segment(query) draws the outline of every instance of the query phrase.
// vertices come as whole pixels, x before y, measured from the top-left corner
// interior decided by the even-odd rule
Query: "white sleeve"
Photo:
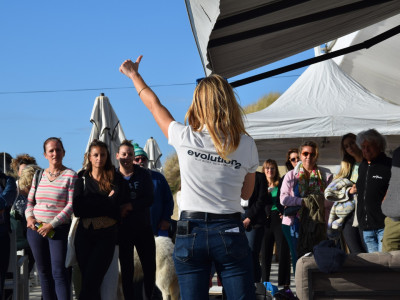
[[[256,145],[253,139],[251,137],[251,149],[250,153],[251,153],[249,164],[249,168],[248,173],[255,173],[259,165],[259,161],[258,152]]]
[[[185,130],[186,126],[185,126],[179,122],[173,121],[169,124],[168,131],[168,143],[174,147],[175,149],[181,144],[182,138],[182,132]]]

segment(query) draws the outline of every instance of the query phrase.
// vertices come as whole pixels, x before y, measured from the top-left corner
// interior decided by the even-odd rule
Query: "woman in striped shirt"
[[[44,156],[49,162],[49,167],[43,172],[36,187],[36,173],[33,181],[32,186],[28,196],[28,202],[25,214],[27,221],[27,238],[35,258],[40,278],[43,300],[50,300],[57,299],[60,300],[70,300],[70,272],[65,266],[65,262],[67,246],[67,241],[72,212],[72,200],[75,182],[77,179],[77,174],[72,170],[65,167],[62,163],[65,152],[62,142],[59,138],[51,137],[44,142]],[[50,238],[47,235],[53,231],[55,231],[54,237]],[[37,228],[39,223],[43,226]]]

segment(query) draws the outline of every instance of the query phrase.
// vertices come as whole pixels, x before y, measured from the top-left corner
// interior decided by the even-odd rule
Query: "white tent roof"
[[[299,146],[302,140],[314,140],[320,143],[320,147],[324,146],[321,152],[330,151],[326,156],[322,155],[321,159],[325,159],[324,164],[338,163],[340,156],[336,141],[343,135],[349,132],[357,133],[363,130],[374,128],[384,135],[400,135],[400,106],[389,103],[370,93],[353,79],[347,75],[332,61],[328,60],[309,67],[285,93],[276,101],[264,110],[247,115],[245,122],[246,130],[256,141],[261,161],[268,158],[272,158],[282,162],[286,152],[290,148]],[[398,145],[400,140],[393,142]],[[330,149],[334,143],[334,149]]]
[[[396,35],[368,49],[358,51],[341,56],[334,59],[344,72],[350,75],[356,80],[370,91],[386,100],[400,105],[400,73],[399,69],[400,65],[400,35]],[[400,14],[393,17],[338,39],[332,49],[334,51],[362,42],[397,26],[400,24]]]
[[[373,0],[367,1],[351,0],[334,1],[330,0],[300,0],[296,1],[278,0],[185,0],[192,29],[204,68],[205,73],[209,75],[212,71],[228,78],[268,64],[311,48],[373,24],[400,13],[400,0]]]

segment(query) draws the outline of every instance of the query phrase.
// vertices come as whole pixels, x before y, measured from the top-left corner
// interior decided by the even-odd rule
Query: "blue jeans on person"
[[[180,287],[181,295],[181,300],[203,300],[209,298],[209,278],[213,261],[217,271],[220,276],[224,290],[228,299],[236,299],[251,300],[255,299],[255,289],[254,284],[251,253],[243,224],[240,220],[211,220],[207,221],[190,219],[190,233],[183,235],[177,233],[174,252],[174,261]]]
[[[287,242],[289,246],[292,262],[293,273],[294,275],[296,270],[297,256],[297,242],[299,234],[299,221],[298,217],[295,217],[294,220],[293,224],[289,226],[287,225],[282,224],[282,230]]]
[[[374,230],[363,230],[363,236],[365,244],[366,244],[368,253],[375,252],[382,252],[382,241],[384,232],[384,228],[380,229]]]
[[[37,265],[41,286],[43,300],[70,300],[71,284],[71,274],[70,269],[65,268],[65,263],[67,247],[67,241],[70,225],[66,224],[67,225],[61,225],[55,228],[55,234],[53,239],[43,237],[35,231],[31,229],[27,228],[27,238]]]
[[[248,240],[249,246],[251,250],[252,254],[253,270],[253,274],[255,282],[260,282],[261,280],[261,275],[262,275],[259,257],[261,251],[262,243],[264,238],[265,226],[261,226],[256,228],[252,228],[250,231],[246,231],[245,233]]]

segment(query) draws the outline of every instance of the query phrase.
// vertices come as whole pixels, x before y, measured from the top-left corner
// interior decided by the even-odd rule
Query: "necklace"
[[[61,171],[60,171],[53,173],[49,171],[51,170],[48,170],[49,175],[52,177],[56,177],[60,175]]]

